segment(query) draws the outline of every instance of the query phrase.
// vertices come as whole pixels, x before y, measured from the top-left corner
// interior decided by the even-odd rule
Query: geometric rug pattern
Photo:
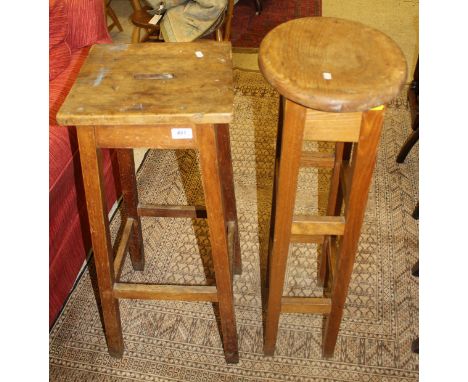
[[[210,303],[134,300],[120,300],[125,351],[122,359],[114,359],[108,355],[95,294],[95,274],[92,262],[81,278],[50,334],[50,381],[385,381],[418,381],[418,356],[411,352],[411,342],[418,334],[418,280],[411,276],[410,269],[418,257],[418,223],[410,217],[418,197],[418,159],[416,145],[403,164],[396,164],[395,158],[410,129],[410,114],[404,93],[388,105],[378,156],[354,269],[334,357],[326,360],[321,358],[321,339],[322,317],[318,315],[282,314],[275,357],[264,357],[262,351],[262,279],[265,269],[270,213],[277,119],[278,93],[264,81],[260,72],[234,70],[235,93],[234,120],[230,130],[243,271],[242,275],[234,277],[235,306],[241,361],[236,365],[226,365],[219,335],[216,305]],[[142,272],[134,272],[127,257],[121,277],[124,281],[184,284],[214,284],[208,229],[204,220],[165,218],[142,218],[146,269]],[[142,202],[165,204],[203,204],[203,192],[199,177],[198,156],[194,150],[150,150],[137,175],[139,196]],[[293,244],[290,249],[284,294],[300,296],[322,296],[315,282],[317,246],[313,244]],[[323,213],[329,173],[310,168],[301,170],[295,210],[302,213]],[[120,216],[125,213],[120,207],[110,223],[113,240],[119,237]],[[307,143],[306,150],[330,150],[333,146],[325,144]]]

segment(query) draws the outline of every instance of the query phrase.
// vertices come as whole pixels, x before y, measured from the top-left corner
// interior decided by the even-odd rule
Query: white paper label
[[[149,23],[155,25],[158,23],[162,16],[163,15],[159,15],[157,14],[153,16],[148,22]]]
[[[323,72],[322,75],[325,80],[331,80],[332,78],[332,77],[331,73],[327,72]]]
[[[200,51],[195,51],[195,54],[197,58],[201,58],[204,57],[203,53]]]
[[[171,131],[172,139],[191,139],[193,138],[192,129],[193,128],[172,128]]]

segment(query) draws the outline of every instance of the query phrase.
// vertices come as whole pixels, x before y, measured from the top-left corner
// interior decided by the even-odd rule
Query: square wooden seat
[[[156,299],[218,302],[226,362],[238,362],[238,349],[232,285],[233,273],[241,273],[241,263],[230,148],[229,127],[233,114],[233,89],[231,43],[200,41],[191,43],[173,43],[118,45],[94,45],[72,89],[57,116],[60,125],[75,125],[77,130],[88,213],[103,313],[105,334],[110,355],[121,357],[124,349],[118,302],[120,298]],[[154,285],[125,283],[119,282],[119,274],[128,248],[134,270],[143,270],[144,262],[140,216],[207,218],[209,229],[216,282],[216,286]],[[199,149],[202,179],[206,206],[180,206],[140,205],[138,199],[132,149],[138,147],[160,149]],[[128,217],[124,223],[123,235],[115,256],[112,249],[103,189],[100,148],[117,148],[123,197]]]

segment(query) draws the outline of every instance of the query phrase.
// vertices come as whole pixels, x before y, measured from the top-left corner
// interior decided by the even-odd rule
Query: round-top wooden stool
[[[267,283],[268,288],[264,340],[264,354],[274,355],[280,312],[317,313],[326,315],[323,333],[323,356],[328,357],[333,355],[350,281],[372,176],[384,113],[384,105],[397,95],[406,79],[406,62],[402,52],[392,39],[379,31],[356,22],[333,18],[310,18],[294,19],[276,27],[262,41],[259,52],[259,65],[265,79],[281,93],[275,176],[274,183]],[[322,254],[318,261],[318,282],[326,287],[322,298],[286,297],[282,296],[289,246],[291,242],[307,242],[322,243]],[[300,166],[333,168],[326,216],[293,215],[298,175]],[[322,153],[302,152],[303,140],[336,142],[335,155],[327,156]],[[344,202],[344,216],[340,216]]]

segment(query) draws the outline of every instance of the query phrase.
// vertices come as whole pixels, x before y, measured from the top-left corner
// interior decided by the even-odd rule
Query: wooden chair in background
[[[150,41],[163,41],[160,32],[159,24],[155,25],[148,23],[154,15],[150,13],[152,9],[141,0],[130,0],[133,10],[131,17],[132,24],[135,26],[132,35],[132,43],[136,43]],[[225,11],[215,23],[212,28],[206,32],[203,37],[209,35],[214,32],[215,41],[229,41],[231,34],[231,28],[234,4],[234,0],[228,0],[228,5]],[[142,37],[141,35],[142,29],[145,33]]]
[[[105,11],[106,17],[108,16],[111,18],[112,22],[111,24],[107,26],[109,32],[115,27],[117,27],[121,33],[123,30],[123,28],[117,16],[112,8],[110,4],[111,4],[112,0],[105,0]]]
[[[418,142],[419,138],[419,58],[418,58],[414,73],[412,82],[408,91],[408,99],[411,112],[412,124],[411,126],[413,131],[408,137],[400,150],[396,160],[397,163],[403,163],[406,157],[414,145]]]
[[[403,163],[413,147],[419,140],[419,56],[415,68],[413,75],[413,79],[409,88],[407,98],[408,98],[411,114],[412,122],[411,126],[413,131],[408,137],[401,148],[396,160],[397,163]],[[412,341],[411,348],[412,352],[419,354],[419,336]],[[419,277],[419,259],[413,266],[410,273],[415,277]],[[417,220],[419,219],[419,201],[418,201],[412,213],[412,217]]]

